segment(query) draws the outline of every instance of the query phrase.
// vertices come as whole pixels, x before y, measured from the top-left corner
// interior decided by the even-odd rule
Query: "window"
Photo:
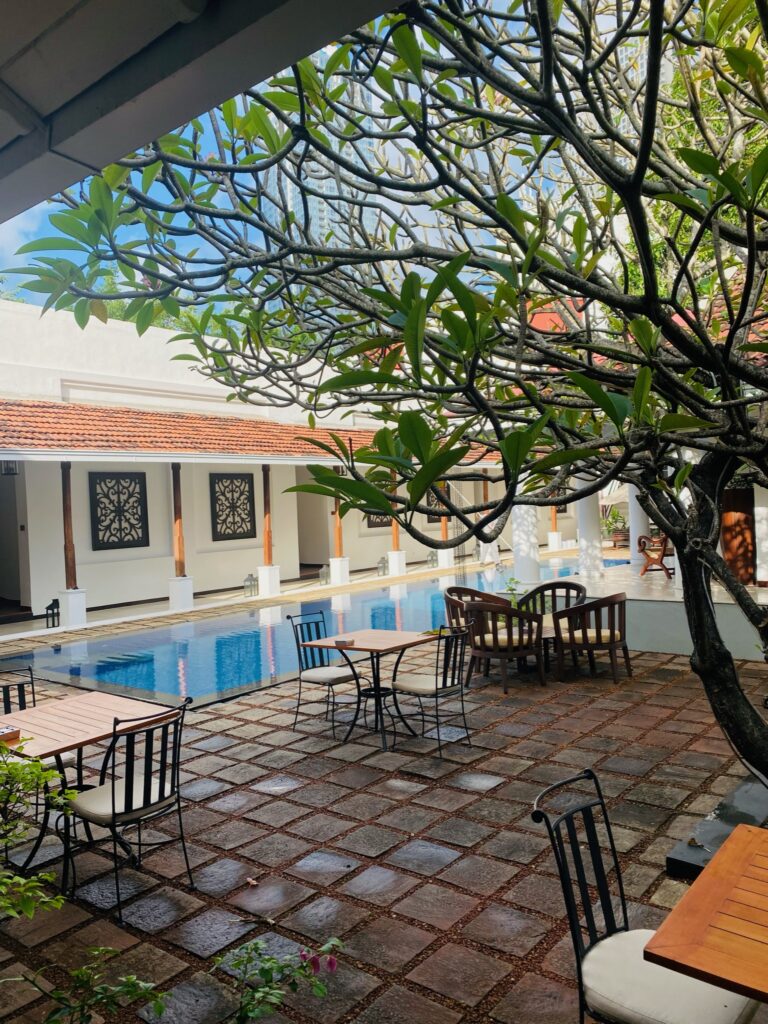
[[[220,474],[210,473],[210,487],[212,540],[219,541],[256,538],[253,473],[231,474]]]
[[[142,472],[123,472],[117,473],[89,472],[89,487],[92,545],[93,550],[105,550],[149,546],[149,538],[147,504],[146,474]]]

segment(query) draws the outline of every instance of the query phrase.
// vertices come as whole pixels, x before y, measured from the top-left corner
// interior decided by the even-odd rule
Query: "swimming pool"
[[[324,599],[224,614],[173,625],[142,629],[113,636],[53,645],[20,657],[0,659],[0,669],[29,663],[38,677],[66,683],[141,694],[163,700],[192,695],[196,704],[225,699],[261,685],[268,685],[296,675],[297,660],[291,627],[285,616],[301,612],[324,610],[330,634],[364,628],[425,630],[445,623],[443,589],[456,581],[450,576],[380,587]],[[490,567],[486,571],[467,573],[461,580],[468,586],[487,591],[502,591],[511,573]],[[567,576],[575,572],[573,559],[542,566],[542,577]],[[620,560],[606,559],[605,565],[622,564]]]

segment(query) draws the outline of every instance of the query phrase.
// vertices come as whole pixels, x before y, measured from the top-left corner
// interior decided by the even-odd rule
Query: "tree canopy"
[[[749,761],[768,773],[765,725],[739,689],[732,661],[719,636],[709,593],[713,574],[739,603],[768,651],[768,619],[717,552],[722,492],[736,477],[767,482],[764,403],[768,390],[765,289],[768,260],[768,97],[765,90],[767,0],[632,0],[479,0],[414,0],[176,131],[146,145],[65,196],[50,218],[60,235],[27,244],[29,288],[46,296],[46,307],[72,308],[79,323],[109,314],[105,303],[121,299],[141,332],[163,315],[178,320],[181,354],[246,402],[301,407],[310,421],[363,407],[381,421],[373,445],[353,453],[340,432],[334,455],[348,467],[346,476],[316,467],[313,489],[342,499],[342,510],[392,511],[404,527],[426,543],[417,525],[430,488],[462,529],[449,543],[497,537],[514,504],[562,504],[601,489],[613,479],[636,484],[652,520],[673,540],[680,562],[697,667],[719,719]],[[502,494],[468,507],[437,491],[440,479],[477,477],[474,454],[493,451]]]

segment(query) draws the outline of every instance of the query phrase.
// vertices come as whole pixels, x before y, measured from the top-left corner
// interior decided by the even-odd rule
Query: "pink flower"
[[[328,955],[326,959],[326,968],[328,972],[332,974],[336,972],[338,965],[337,958],[333,955]]]
[[[310,954],[308,950],[302,949],[300,952],[300,958],[301,962],[306,962],[310,959]]]
[[[313,974],[318,975],[321,970],[321,963],[320,958],[317,954],[313,954],[309,960]]]

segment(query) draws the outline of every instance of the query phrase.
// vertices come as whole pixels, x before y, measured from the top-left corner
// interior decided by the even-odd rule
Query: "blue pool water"
[[[191,695],[197,703],[233,697],[239,692],[296,675],[297,660],[291,627],[286,614],[324,610],[330,634],[364,628],[425,630],[439,627],[445,620],[443,589],[454,580],[444,577],[341,595],[337,597],[211,617],[177,625],[149,628],[103,638],[60,644],[11,659],[0,659],[0,668],[30,663],[36,676],[67,683],[116,689],[161,699]],[[466,586],[491,592],[503,590],[511,572],[489,567],[488,571],[465,574]],[[573,574],[575,562],[565,560],[542,567],[543,578]],[[606,559],[605,565],[623,564],[618,560]]]

